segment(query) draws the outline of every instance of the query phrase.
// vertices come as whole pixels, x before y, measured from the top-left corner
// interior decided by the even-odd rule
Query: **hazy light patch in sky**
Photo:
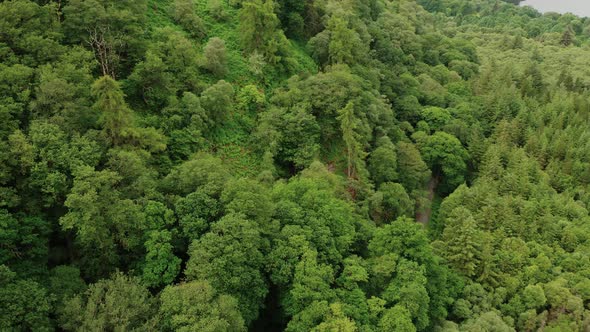
[[[541,12],[554,12],[563,13],[570,12],[583,17],[585,16],[590,17],[590,0],[558,0],[560,1],[552,0],[527,0],[523,2],[522,1],[521,5],[527,5],[535,8]]]

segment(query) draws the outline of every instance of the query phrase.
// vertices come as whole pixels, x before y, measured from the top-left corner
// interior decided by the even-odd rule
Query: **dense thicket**
[[[48,1],[0,0],[0,330],[15,331],[380,331],[588,331],[590,321],[590,20],[569,14],[540,14],[531,8],[514,6],[520,1],[469,0],[207,0],[74,0]]]

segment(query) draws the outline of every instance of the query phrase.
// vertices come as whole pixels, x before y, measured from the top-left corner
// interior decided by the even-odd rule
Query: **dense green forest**
[[[464,331],[590,331],[590,19],[537,11],[505,0],[0,0],[0,331],[287,331],[291,332]]]

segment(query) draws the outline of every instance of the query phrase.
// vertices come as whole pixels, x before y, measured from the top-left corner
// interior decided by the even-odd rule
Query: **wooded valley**
[[[0,331],[160,331],[417,332],[590,331],[590,19],[568,14],[542,13],[511,0],[0,0]]]

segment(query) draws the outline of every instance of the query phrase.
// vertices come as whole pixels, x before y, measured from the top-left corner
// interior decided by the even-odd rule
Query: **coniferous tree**
[[[105,135],[110,143],[115,146],[121,145],[135,134],[133,124],[133,112],[127,105],[124,99],[124,94],[118,82],[108,76],[103,76],[94,83],[92,87],[92,92],[96,100],[94,107],[100,114],[100,121]]]
[[[359,176],[363,176],[364,168],[364,159],[366,155],[358,137],[356,130],[358,127],[358,121],[354,113],[354,102],[349,102],[346,107],[340,110],[338,118],[342,134],[342,138],[345,145],[347,157],[347,176],[350,178],[356,178]]]

